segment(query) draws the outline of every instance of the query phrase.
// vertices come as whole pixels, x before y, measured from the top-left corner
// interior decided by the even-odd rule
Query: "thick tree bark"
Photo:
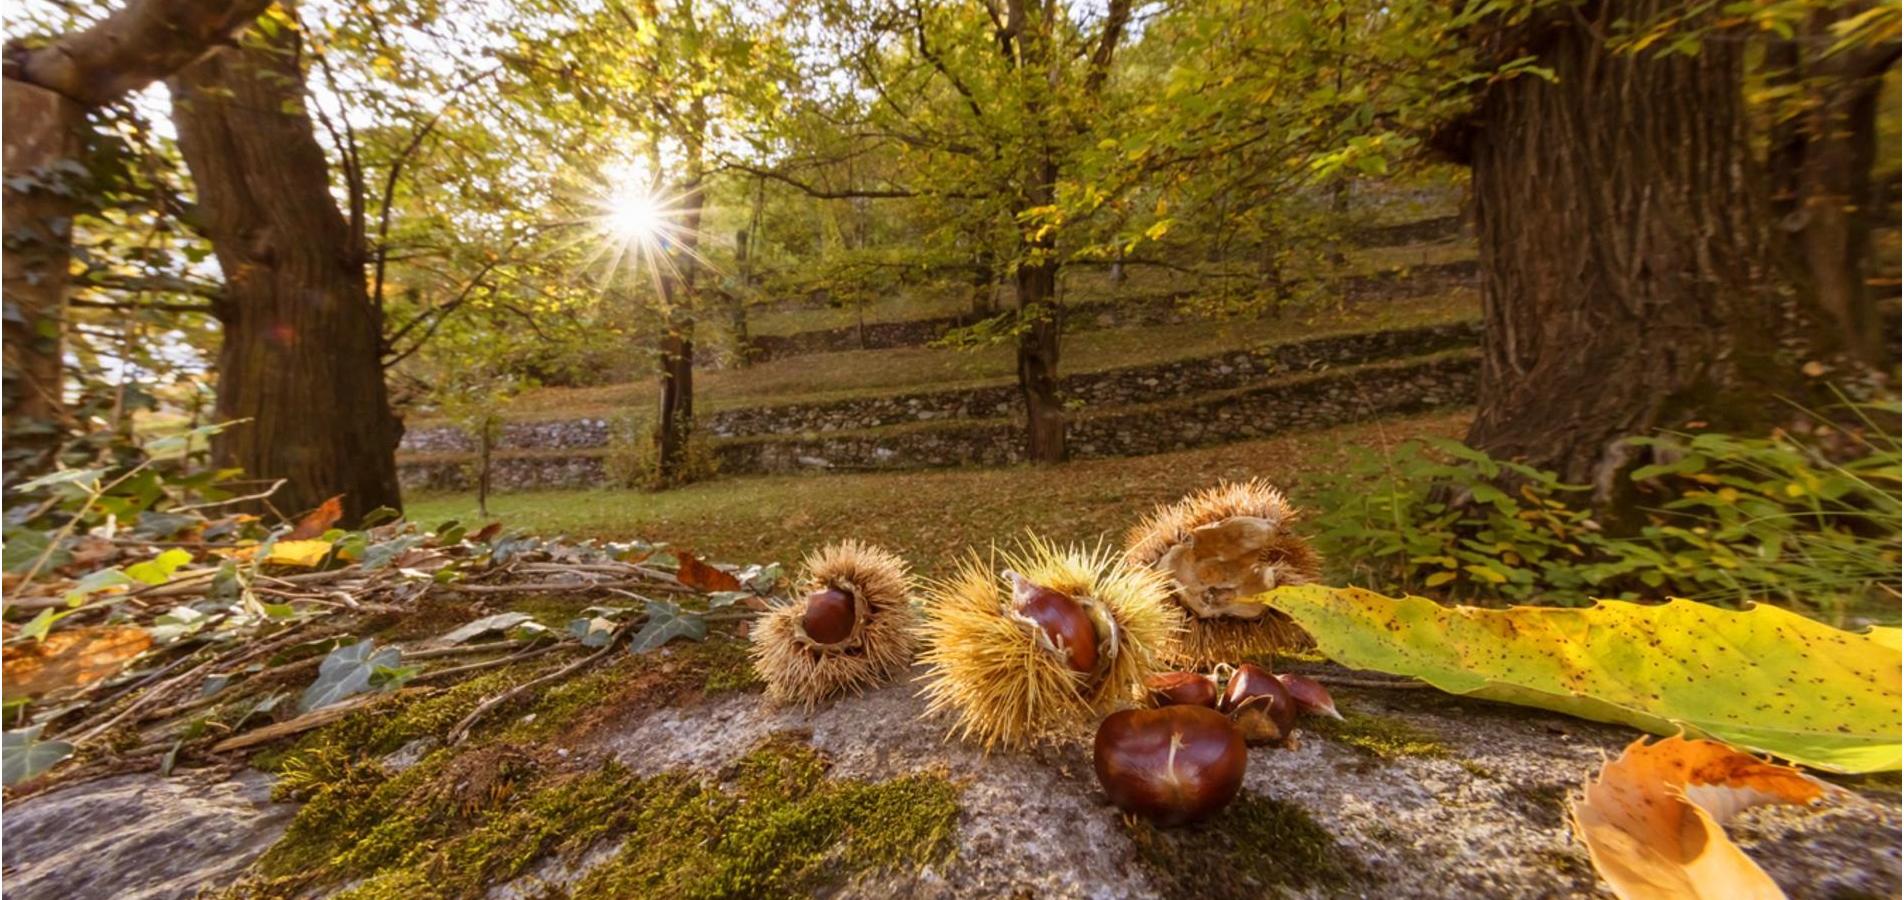
[[[268,0],[135,0],[82,32],[61,36],[41,46],[7,45],[4,65],[5,199],[4,207],[6,327],[4,409],[8,448],[5,469],[8,482],[48,468],[66,427],[63,414],[63,319],[72,220],[77,207],[70,196],[45,188],[60,176],[49,167],[78,155],[84,142],[86,109],[110,102],[174,72],[245,27],[270,5]],[[30,182],[35,186],[17,190],[12,185]]]
[[[1867,283],[1871,246],[1871,170],[1877,153],[1876,116],[1885,72],[1898,60],[1898,43],[1823,54],[1834,41],[1833,25],[1868,8],[1863,4],[1818,10],[1799,39],[1773,42],[1766,55],[1774,84],[1797,87],[1805,112],[1778,122],[1773,131],[1768,162],[1780,228],[1796,238],[1781,245],[1797,278],[1820,351],[1837,352],[1874,369],[1884,370],[1889,360],[1875,298]]]
[[[1762,416],[1770,403],[1772,307],[1763,294],[1763,207],[1751,184],[1741,86],[1743,43],[1723,33],[1696,56],[1610,53],[1600,39],[1618,18],[1646,22],[1670,0],[1634,0],[1576,8],[1596,19],[1592,28],[1565,20],[1548,23],[1532,50],[1559,80],[1524,77],[1497,82],[1482,99],[1472,151],[1486,325],[1479,411],[1468,440],[1481,450],[1558,471],[1565,480],[1592,483],[1602,504],[1621,506],[1629,455],[1624,439],[1698,418],[1721,425]]]
[[[366,295],[363,246],[333,202],[325,158],[304,105],[298,33],[284,28],[264,48],[219,50],[182,71],[170,83],[180,147],[197,187],[199,206],[227,284],[217,311],[225,329],[218,362],[217,414],[221,420],[247,419],[213,439],[213,457],[222,464],[241,467],[253,478],[288,479],[271,504],[288,515],[313,507],[331,495],[342,494],[346,522],[381,506],[401,507],[394,454],[402,429],[389,408],[381,360],[381,317]]]
[[[50,469],[63,432],[62,361],[63,306],[68,280],[71,222],[77,207],[70,194],[55,189],[63,175],[54,165],[77,156],[84,111],[74,101],[54,92],[10,78],[4,79],[4,301],[5,305],[4,364],[5,479],[9,484]]]

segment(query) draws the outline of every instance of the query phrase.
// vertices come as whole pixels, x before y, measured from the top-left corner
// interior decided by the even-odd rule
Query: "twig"
[[[555,671],[516,686],[492,698],[483,701],[452,729],[448,737],[448,744],[459,744],[467,737],[470,730],[483,716],[513,699],[542,685],[561,679],[598,661],[615,649],[628,626],[624,626],[612,634],[608,642],[594,653],[573,662]]]
[[[1434,685],[1415,680],[1400,680],[1370,679],[1322,674],[1314,674],[1309,676],[1319,683],[1347,687],[1378,689],[1433,689]]]

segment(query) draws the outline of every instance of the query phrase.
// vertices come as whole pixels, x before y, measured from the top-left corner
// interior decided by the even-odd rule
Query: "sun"
[[[606,218],[607,230],[623,242],[651,244],[657,241],[666,228],[666,215],[658,199],[646,191],[637,189],[620,191],[611,201]]]

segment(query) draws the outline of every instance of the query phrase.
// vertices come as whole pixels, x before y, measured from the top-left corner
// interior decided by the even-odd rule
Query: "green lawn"
[[[767,362],[744,369],[696,372],[696,409],[702,413],[744,407],[820,401],[930,389],[963,388],[1011,382],[1015,375],[1014,348],[1001,345],[972,350],[901,348],[808,355]],[[1178,325],[1087,331],[1066,337],[1063,362],[1065,372],[1081,372],[1163,362],[1313,336],[1415,326],[1470,318],[1478,314],[1479,299],[1473,290],[1460,289],[1425,296],[1363,301],[1349,307],[1272,319],[1192,322]],[[591,416],[611,416],[650,408],[655,387],[645,380],[584,388],[551,388],[527,392],[505,408],[507,419],[538,420]]]
[[[1346,462],[1350,447],[1389,447],[1407,438],[1429,435],[1458,436],[1466,430],[1468,412],[1391,419],[1191,451],[1137,458],[1080,462],[1052,468],[1019,467],[817,476],[772,476],[727,478],[660,493],[605,489],[505,494],[492,499],[490,513],[508,526],[538,533],[616,539],[667,540],[720,560],[737,562],[796,561],[806,552],[830,540],[853,537],[879,542],[900,552],[926,575],[943,575],[960,553],[1030,531],[1068,541],[1114,540],[1156,505],[1220,480],[1261,476],[1286,487],[1299,505],[1307,477]],[[423,522],[479,519],[472,495],[416,496],[407,505],[410,517]]]

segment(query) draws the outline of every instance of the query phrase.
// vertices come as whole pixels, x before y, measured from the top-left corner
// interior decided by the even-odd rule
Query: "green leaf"
[[[1900,753],[1900,711],[1904,710],[1899,629],[1879,627],[1860,633],[1844,632],[1776,607],[1761,605],[1739,612],[1679,599],[1659,606],[1604,600],[1589,608],[1515,607],[1501,610],[1442,606],[1420,596],[1396,600],[1360,589],[1305,586],[1278,589],[1258,599],[1292,617],[1315,638],[1324,655],[1346,666],[1419,678],[1451,693],[1532,706],[1669,735],[1682,730],[1829,771],[1853,773],[1898,770],[1904,763]]]
[[[163,552],[153,559],[127,566],[124,573],[133,579],[148,585],[164,584],[180,568],[192,560],[192,553],[182,549],[171,549]]]
[[[11,786],[35,777],[74,754],[74,745],[59,741],[40,741],[38,737],[44,725],[35,725],[26,729],[6,731],[0,735],[0,783]]]
[[[380,670],[397,670],[401,659],[401,651],[393,646],[377,651],[374,640],[367,639],[333,650],[320,665],[318,678],[300,697],[299,712],[306,712],[330,705],[371,688],[373,678]]]
[[[631,640],[629,649],[633,653],[642,653],[662,646],[676,637],[683,637],[696,641],[704,640],[706,633],[706,622],[700,615],[684,611],[674,602],[662,600],[649,600],[647,604],[647,621]]]

